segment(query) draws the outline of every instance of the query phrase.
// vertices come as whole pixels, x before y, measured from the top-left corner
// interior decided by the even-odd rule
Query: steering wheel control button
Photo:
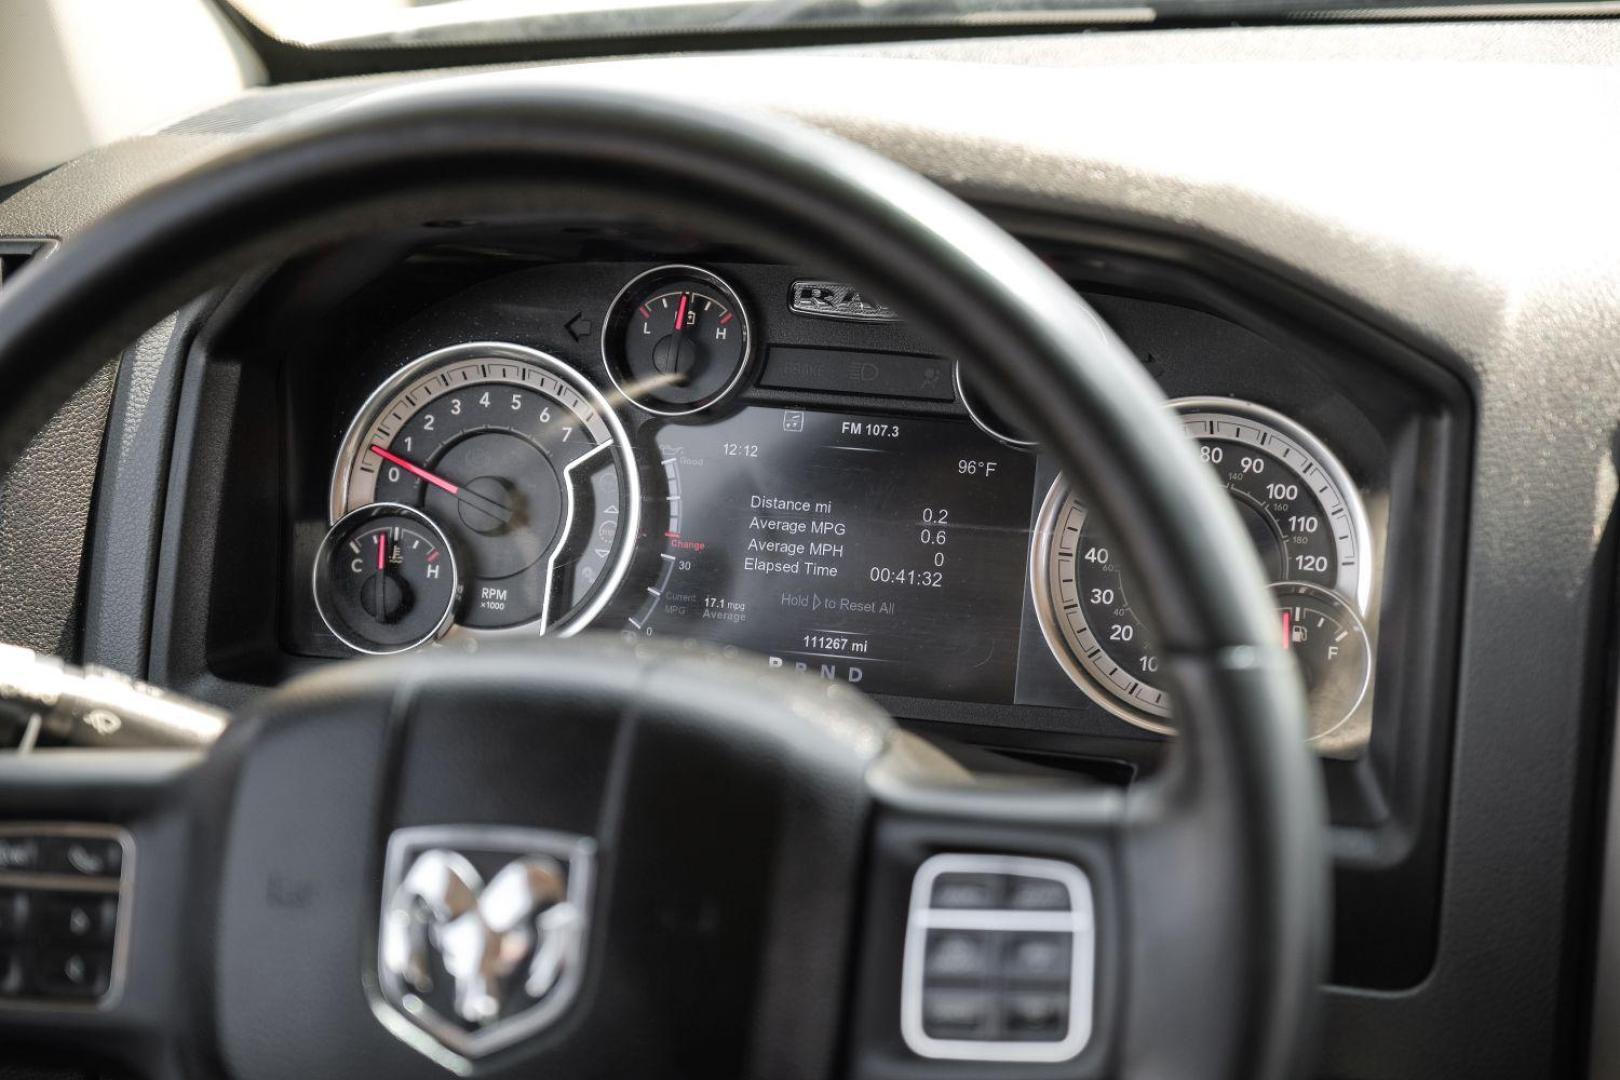
[[[0,826],[0,850],[13,856],[0,864],[0,1008],[22,1003],[30,1007],[105,1005],[120,985],[123,950],[121,920],[128,909],[132,844],[124,830],[108,825],[51,823]]]
[[[21,996],[27,985],[26,966],[21,949],[14,946],[0,946],[0,999]]]
[[[47,949],[40,953],[36,973],[36,981],[39,988],[47,997],[96,1000],[106,994],[111,981],[112,957],[109,950],[87,950]]]
[[[1073,936],[1066,933],[1042,933],[1038,934],[1009,934],[1004,937],[1005,946],[1002,967],[1003,974],[1011,981],[1066,981],[1069,976],[1073,951]]]
[[[944,909],[993,909],[1001,906],[1004,878],[988,874],[943,874],[934,882],[931,907]]]
[[[37,837],[25,836],[0,836],[0,873],[36,871],[40,869],[41,851],[40,841]]]
[[[118,907],[116,898],[111,896],[91,896],[60,894],[47,900],[42,910],[41,930],[46,937],[54,941],[104,944],[112,942],[115,933]]]
[[[929,935],[925,977],[930,981],[938,980],[969,979],[980,980],[990,977],[994,966],[991,936],[983,931],[931,931]]]
[[[943,1039],[975,1039],[985,1037],[992,1031],[997,1004],[994,995],[986,991],[954,989],[937,989],[927,996],[924,1006],[923,1026],[931,1037]]]
[[[1060,1037],[1068,1022],[1068,997],[1060,992],[1017,992],[1006,995],[1003,1005],[1003,1030],[1010,1039],[1051,1039]]]
[[[1055,860],[1003,855],[943,854],[925,860],[913,881],[902,974],[901,1029],[907,1048],[920,1057],[936,1060],[1055,1064],[1075,1058],[1090,1041],[1095,971],[1095,923],[1090,879],[1075,865]]]
[[[1015,876],[1008,879],[1007,892],[1007,907],[1012,909],[1039,911],[1069,911],[1071,904],[1069,892],[1062,882],[1047,879]]]
[[[53,837],[44,842],[44,867],[48,872],[80,877],[117,879],[120,874],[123,848],[117,839],[97,837]]]
[[[12,942],[21,940],[27,936],[30,928],[30,916],[32,908],[32,896],[29,891],[18,889],[0,889],[0,942]]]

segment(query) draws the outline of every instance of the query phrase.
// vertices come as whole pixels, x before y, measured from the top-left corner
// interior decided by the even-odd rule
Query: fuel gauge
[[[356,651],[374,654],[398,653],[433,640],[450,627],[460,598],[461,587],[455,557],[441,529],[422,512],[401,504],[375,502],[345,515],[331,528],[317,552],[314,571],[314,590],[317,610],[332,633]]]
[[[1287,580],[1270,586],[1278,608],[1282,643],[1299,664],[1307,692],[1312,739],[1320,739],[1342,726],[1360,707],[1370,683],[1372,657],[1367,633],[1360,617],[1337,593],[1314,584]]]

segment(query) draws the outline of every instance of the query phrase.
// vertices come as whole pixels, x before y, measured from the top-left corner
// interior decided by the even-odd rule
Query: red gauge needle
[[[376,444],[370,444],[369,451],[424,481],[437,487],[460,500],[494,517],[503,524],[509,524],[513,515],[511,510],[500,502],[474,491],[463,488],[407,460]]]
[[[684,328],[686,315],[690,294],[683,292],[679,303],[676,316],[674,329],[678,333]]]
[[[1292,616],[1290,611],[1286,609],[1282,611],[1282,618],[1283,646],[1285,650],[1291,649]]]
[[[380,532],[376,534],[377,538],[377,569],[380,572],[385,570],[386,555],[386,539],[384,534]]]

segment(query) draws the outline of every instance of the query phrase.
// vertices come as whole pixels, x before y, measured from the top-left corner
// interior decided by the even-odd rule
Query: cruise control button
[[[22,956],[21,950],[15,947],[0,947],[0,998],[20,996],[24,992],[26,984],[26,971]]]
[[[24,938],[28,934],[32,902],[32,896],[25,890],[0,889],[0,941],[15,941]]]
[[[41,868],[41,847],[39,839],[34,837],[16,837],[0,836],[0,872],[27,872],[36,871]]]
[[[46,869],[54,872],[84,877],[117,877],[121,872],[122,848],[117,840],[108,838],[64,837],[51,839],[45,848],[44,862]]]
[[[1003,971],[1009,979],[1023,981],[1066,981],[1070,974],[1073,945],[1072,934],[1060,932],[1009,935],[1004,952]]]
[[[925,1033],[931,1038],[962,1039],[982,1037],[989,1031],[994,1018],[994,997],[984,991],[951,989],[929,989],[923,996],[923,1024]]]
[[[934,930],[929,932],[924,972],[927,979],[981,979],[990,976],[993,962],[990,936],[981,931]]]
[[[117,900],[110,896],[80,896],[59,894],[44,906],[41,923],[45,936],[54,941],[69,942],[106,943],[112,941],[116,924]]]
[[[35,976],[40,987],[47,995],[90,999],[97,998],[106,993],[110,981],[111,965],[111,953],[104,950],[72,950],[52,949],[41,952]]]
[[[1069,1004],[1067,994],[1060,992],[1016,992],[1006,995],[1003,1004],[1003,1019],[1007,1035],[1014,1038],[1032,1040],[1059,1040],[1067,1033]]]
[[[1062,882],[1050,879],[1021,876],[1014,876],[1008,882],[1008,907],[1019,910],[1068,911],[1071,907],[1071,900],[1067,886]]]
[[[992,909],[1001,906],[1003,877],[991,874],[947,873],[939,875],[932,887],[931,907],[938,909]]]

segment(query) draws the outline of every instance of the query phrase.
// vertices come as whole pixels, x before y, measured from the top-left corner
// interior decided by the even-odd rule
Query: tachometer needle
[[[509,524],[513,515],[511,510],[500,502],[471,490],[463,488],[375,444],[370,444],[369,451],[424,481],[437,487],[460,500],[494,517],[502,524]]]

